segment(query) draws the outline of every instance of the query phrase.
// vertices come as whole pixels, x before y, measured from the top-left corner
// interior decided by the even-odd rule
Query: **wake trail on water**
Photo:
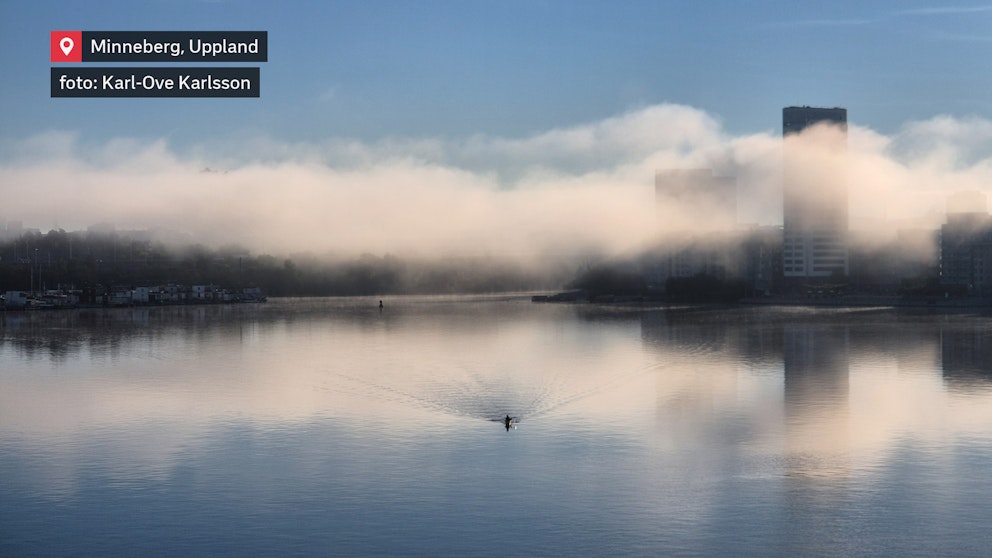
[[[667,367],[662,363],[654,363],[640,368],[596,375],[591,378],[586,374],[571,374],[565,370],[551,375],[516,373],[487,373],[475,367],[461,366],[454,374],[443,375],[433,374],[428,370],[407,374],[402,377],[369,378],[342,372],[329,372],[336,381],[326,389],[453,416],[491,421],[502,421],[504,416],[509,415],[517,420],[539,418],[589,398],[606,393],[644,375]]]
[[[619,387],[643,375],[667,367],[661,363],[655,363],[629,372],[616,374],[599,383],[572,391],[562,390],[555,392],[549,392],[549,396],[530,416],[537,417],[549,414],[588,398],[603,394]]]

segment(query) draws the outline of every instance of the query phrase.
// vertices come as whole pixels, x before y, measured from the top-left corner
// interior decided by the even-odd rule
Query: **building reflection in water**
[[[784,488],[782,505],[788,521],[783,522],[784,538],[782,543],[786,549],[809,548],[817,536],[822,536],[824,528],[846,497],[851,473],[850,450],[850,328],[845,324],[803,322],[782,325],[782,358],[784,381]]]
[[[785,324],[782,328],[783,346],[784,400],[789,476],[833,474],[845,474],[846,470],[844,455],[849,447],[850,335],[848,325],[808,323]]]
[[[950,390],[970,392],[976,389],[992,389],[992,331],[948,325],[940,329],[941,365],[944,381]]]
[[[788,476],[830,477],[847,475],[852,452],[864,456],[885,448],[875,448],[906,429],[925,430],[937,427],[921,421],[919,404],[927,404],[935,413],[949,405],[944,396],[985,394],[992,389],[992,336],[979,317],[864,309],[810,311],[806,309],[686,309],[643,313],[641,320],[642,343],[669,366],[658,375],[658,420],[673,420],[667,427],[676,433],[684,429],[686,438],[700,435],[701,427],[710,433],[749,430],[767,440],[779,439],[779,451],[788,456]],[[766,419],[777,412],[768,409],[769,399],[760,400],[766,410],[744,409],[755,376],[777,376],[781,395],[779,411],[781,431],[775,431]],[[737,415],[718,427],[702,424],[723,420],[720,415]],[[755,425],[728,424],[742,419]]]
[[[939,440],[965,432],[981,437],[987,429],[980,396],[992,393],[992,337],[979,319],[936,314],[864,309],[744,309],[693,309],[646,312],[641,317],[642,344],[668,366],[658,371],[656,413],[662,467],[681,472],[688,487],[697,477],[730,478],[749,474],[750,483],[734,486],[737,492],[699,505],[698,513],[715,508],[733,508],[733,502],[759,502],[770,493],[781,513],[780,539],[768,542],[773,553],[790,554],[817,547],[817,540],[850,528],[858,521],[843,511],[856,508],[879,489],[875,482],[897,464],[906,451],[927,451],[916,446],[914,440]],[[927,502],[902,493],[885,496],[922,516],[928,514]],[[953,473],[953,460],[934,469],[936,476]]]

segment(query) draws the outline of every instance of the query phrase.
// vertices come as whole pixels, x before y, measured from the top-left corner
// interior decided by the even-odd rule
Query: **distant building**
[[[22,221],[10,220],[12,221],[4,220],[0,220],[0,239],[6,240],[7,239],[14,239],[20,237],[25,232]]]
[[[144,286],[137,286],[132,291],[132,302],[139,304],[149,304],[151,297],[151,288]]]
[[[655,197],[659,228],[664,232],[665,242],[652,252],[643,268],[645,280],[650,287],[663,290],[668,279],[692,277],[701,274],[722,278],[733,275],[737,268],[736,257],[728,247],[731,242],[730,236],[736,225],[737,207],[736,179],[717,176],[709,169],[665,169],[655,173]]]
[[[900,292],[907,294],[932,286],[932,281],[939,276],[939,230],[924,228],[901,228],[883,238],[877,238],[874,244],[853,244],[849,247],[850,269],[850,284],[855,291],[865,294],[894,295]]]
[[[749,295],[754,296],[769,295],[777,289],[782,277],[781,265],[782,261],[782,228],[775,226],[754,226],[742,232],[740,246],[735,250],[739,255],[739,270],[738,274],[747,284]]]
[[[962,212],[948,214],[946,224],[941,228],[940,239],[940,285],[949,292],[978,296],[992,296],[992,217],[986,212]]]
[[[848,223],[848,196],[844,164],[846,149],[847,111],[843,108],[785,107],[783,111],[784,162],[782,271],[787,280],[807,282],[811,280],[846,277],[849,273],[849,259],[847,243]]]
[[[23,291],[6,291],[4,295],[4,304],[6,308],[22,308],[30,306],[33,297],[32,297],[31,293]]]
[[[191,298],[196,301],[209,301],[218,300],[221,289],[215,285],[193,285],[191,289]]]

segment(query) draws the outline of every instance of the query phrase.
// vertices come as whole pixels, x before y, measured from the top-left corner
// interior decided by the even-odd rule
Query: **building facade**
[[[941,228],[940,239],[940,283],[948,292],[976,296],[992,296],[992,216],[985,212],[948,213],[946,224]]]
[[[653,251],[643,266],[644,279],[651,288],[663,289],[668,279],[688,278],[701,274],[723,279],[736,275],[738,254],[730,248],[737,221],[737,183],[734,177],[717,176],[709,168],[659,169],[655,174],[655,202],[659,226],[666,240],[663,246]]]
[[[783,200],[783,240],[782,263],[783,276],[788,280],[806,282],[828,279],[841,280],[849,275],[848,230],[848,197],[845,162],[847,126],[847,111],[843,108],[821,108],[804,106],[783,108],[784,169]]]

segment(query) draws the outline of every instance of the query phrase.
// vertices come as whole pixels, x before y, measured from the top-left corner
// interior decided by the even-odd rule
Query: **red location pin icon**
[[[82,41],[82,31],[51,31],[50,40],[50,62],[81,62],[83,46]]]

